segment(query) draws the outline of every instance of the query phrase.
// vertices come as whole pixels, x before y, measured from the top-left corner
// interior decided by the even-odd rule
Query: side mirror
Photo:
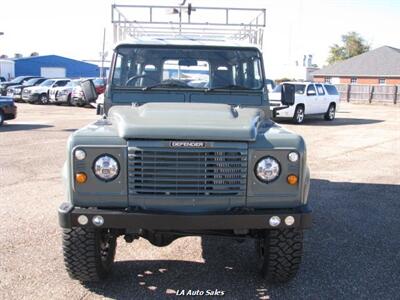
[[[308,91],[307,92],[307,96],[315,96],[316,95],[316,91],[314,90],[310,90]]]
[[[283,105],[291,106],[294,105],[295,101],[295,85],[293,84],[288,84],[284,83],[282,84],[281,97],[281,101]]]
[[[85,80],[81,82],[81,87],[85,97],[86,101],[90,103],[91,102],[95,102],[98,97],[94,84],[92,80]]]

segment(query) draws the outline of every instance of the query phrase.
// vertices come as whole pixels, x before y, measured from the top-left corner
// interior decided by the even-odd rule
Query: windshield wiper
[[[192,88],[191,86],[187,85],[185,85],[177,83],[161,83],[163,82],[142,88],[143,91],[151,90],[151,89],[159,87],[170,87],[187,88]]]
[[[240,85],[232,84],[228,84],[230,85],[218,86],[206,89],[205,91],[207,92],[212,91],[219,89],[225,89],[242,90],[251,90],[253,89]]]

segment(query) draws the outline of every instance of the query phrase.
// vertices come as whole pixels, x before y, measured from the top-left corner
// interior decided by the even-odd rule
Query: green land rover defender
[[[67,191],[67,201],[58,208],[59,222],[63,230],[63,249],[66,268],[70,276],[83,282],[101,280],[110,272],[115,256],[117,237],[123,236],[128,243],[143,237],[156,246],[166,246],[179,237],[211,235],[254,240],[260,261],[259,269],[268,281],[284,282],[292,278],[298,270],[302,258],[303,229],[311,226],[311,212],[307,201],[310,183],[310,176],[306,158],[306,146],[301,136],[287,130],[271,121],[262,54],[256,45],[221,40],[208,40],[177,38],[149,38],[117,44],[114,51],[108,85],[101,108],[103,116],[97,121],[73,133],[68,140],[66,161],[63,172]],[[282,85],[282,103],[287,106],[294,104],[294,92],[291,85]],[[82,85],[89,102],[97,97],[89,80]]]

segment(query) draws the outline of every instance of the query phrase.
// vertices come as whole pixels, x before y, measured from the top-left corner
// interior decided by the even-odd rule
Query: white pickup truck
[[[299,124],[303,123],[306,115],[323,115],[325,120],[334,120],[336,111],[339,105],[339,94],[335,86],[329,84],[306,82],[286,82],[295,86],[295,104],[289,107],[283,106],[280,99],[282,86],[280,85],[276,86],[273,91],[269,93],[270,108],[273,113],[274,118],[291,118],[295,123]]]

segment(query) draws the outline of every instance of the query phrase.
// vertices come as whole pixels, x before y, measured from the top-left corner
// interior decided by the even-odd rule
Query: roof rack
[[[255,44],[262,48],[264,27],[266,26],[266,9],[244,8],[202,7],[198,6],[186,5],[184,0],[181,6],[173,6],[131,5],[124,5],[112,4],[112,16],[114,43],[127,39],[128,37],[139,38],[146,36],[188,36],[195,38],[203,39],[207,38],[211,39],[215,38],[247,41],[252,44]],[[242,21],[247,18],[248,22]]]

